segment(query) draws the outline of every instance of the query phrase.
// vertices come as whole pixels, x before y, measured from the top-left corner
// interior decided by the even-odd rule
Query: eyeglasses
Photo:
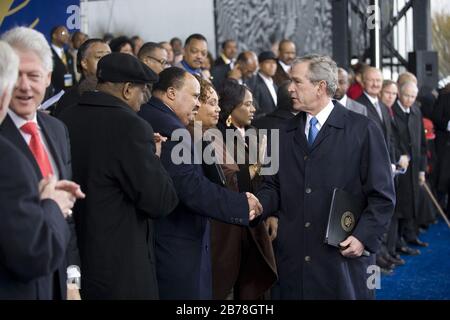
[[[167,60],[163,59],[158,59],[154,57],[150,56],[147,56],[147,58],[149,58],[159,63],[164,67],[164,66],[168,65],[168,64]]]

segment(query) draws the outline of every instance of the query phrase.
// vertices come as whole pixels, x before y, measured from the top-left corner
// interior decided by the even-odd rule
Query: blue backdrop
[[[52,28],[59,25],[65,25],[71,33],[80,28],[80,0],[0,0],[0,33],[16,26],[30,26],[41,32],[49,39],[49,34]]]

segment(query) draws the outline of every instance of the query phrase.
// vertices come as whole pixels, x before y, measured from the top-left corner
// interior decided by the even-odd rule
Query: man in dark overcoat
[[[147,104],[143,105],[139,114],[146,120],[162,135],[169,139],[162,145],[161,159],[165,167],[172,177],[180,202],[173,212],[167,217],[158,221],[155,226],[156,240],[157,273],[161,299],[212,299],[212,286],[210,236],[210,218],[233,224],[247,226],[255,217],[254,213],[260,214],[260,209],[255,209],[259,204],[253,195],[234,192],[212,182],[206,177],[200,162],[195,160],[195,150],[191,141],[191,136],[186,127],[193,116],[199,102],[200,85],[197,79],[183,69],[172,67],[161,72],[159,81],[153,87],[152,97]]]
[[[153,220],[168,215],[179,202],[171,180],[155,153],[154,132],[150,125],[137,116],[136,112],[140,109],[147,85],[157,80],[157,76],[143,63],[133,56],[121,53],[113,53],[103,57],[98,63],[97,74],[98,81],[97,91],[84,93],[76,107],[68,109],[60,116],[69,129],[72,151],[73,177],[86,191],[87,197],[76,206],[74,212],[83,272],[82,297],[88,299],[158,299],[158,294],[155,265]]]
[[[286,126],[280,130],[280,168],[277,174],[268,178],[257,195],[264,209],[264,215],[271,214],[279,209],[278,237],[273,241],[279,276],[279,280],[272,291],[272,299],[372,299],[377,285],[377,274],[374,254],[378,249],[383,234],[387,229],[395,204],[395,196],[388,151],[381,131],[372,120],[346,109],[337,102],[331,100],[337,87],[337,65],[329,57],[313,55],[296,59],[290,72],[292,83],[289,88],[295,109],[301,111],[298,115],[287,121]],[[332,196],[335,187],[364,199],[365,207],[350,236],[340,243],[341,249],[324,243]]]
[[[396,214],[399,220],[399,234],[407,242],[412,244],[425,246],[427,245],[418,239],[418,226],[417,224],[419,216],[419,198],[420,187],[425,181],[426,157],[427,148],[422,118],[422,114],[418,106],[414,104],[417,97],[418,91],[417,85],[412,82],[405,82],[399,89],[399,98],[395,103],[393,107],[395,132],[397,141],[402,154],[408,155],[410,159],[408,170],[404,175],[399,175],[398,180]]]

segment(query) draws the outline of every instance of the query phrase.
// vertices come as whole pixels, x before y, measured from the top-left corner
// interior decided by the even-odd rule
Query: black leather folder
[[[361,197],[357,197],[341,189],[335,188],[333,192],[325,238],[325,243],[336,247],[340,248],[339,244],[352,234],[355,227],[365,207],[365,200]]]

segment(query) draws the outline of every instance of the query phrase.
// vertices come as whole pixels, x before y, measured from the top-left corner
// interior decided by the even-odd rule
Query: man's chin
[[[292,98],[292,108],[299,111],[301,110],[302,105],[299,101],[299,100]]]
[[[300,105],[301,104],[296,104],[294,103],[292,107],[292,109],[296,112],[298,112],[305,111],[305,110],[304,106]]]
[[[14,113],[23,118],[28,118],[32,117],[32,116],[37,109],[33,104],[34,103],[26,103],[20,102],[12,105],[10,108]]]

